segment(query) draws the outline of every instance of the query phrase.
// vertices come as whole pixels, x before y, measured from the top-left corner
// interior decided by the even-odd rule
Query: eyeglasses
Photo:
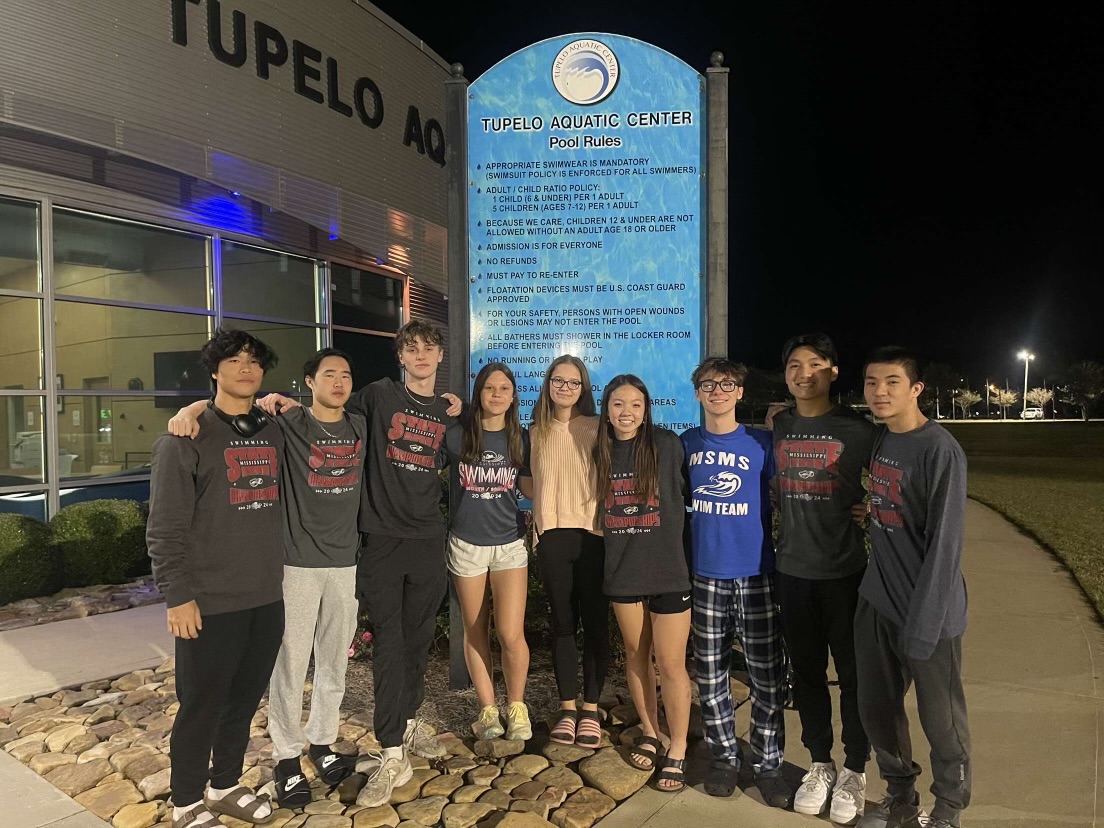
[[[731,380],[714,381],[707,380],[697,383],[696,388],[704,392],[709,393],[719,387],[722,392],[733,392],[738,386],[738,382]]]
[[[580,389],[582,386],[582,380],[568,380],[557,376],[550,379],[550,384],[557,389],[561,389],[565,386],[572,391]]]

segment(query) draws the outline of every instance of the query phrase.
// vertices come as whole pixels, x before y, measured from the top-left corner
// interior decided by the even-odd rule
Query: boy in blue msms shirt
[[[734,707],[728,680],[733,641],[739,634],[750,677],[752,706],[750,740],[757,786],[768,805],[785,808],[792,794],[781,775],[784,743],[784,705],[785,675],[782,638],[773,595],[774,550],[772,545],[769,483],[775,472],[770,431],[750,430],[737,422],[735,412],[747,373],[743,366],[723,358],[708,358],[694,372],[692,380],[705,413],[705,425],[682,433],[691,496],[692,576],[692,630],[697,681],[706,739],[714,757],[704,785],[707,794],[729,797],[735,790],[741,760],[734,724]]]

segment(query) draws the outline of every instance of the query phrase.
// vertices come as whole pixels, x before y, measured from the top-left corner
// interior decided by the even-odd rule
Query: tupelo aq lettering
[[[270,80],[274,68],[286,66],[290,57],[293,88],[297,94],[349,118],[355,114],[362,124],[373,129],[380,127],[384,117],[384,100],[378,85],[368,76],[358,77],[352,85],[351,103],[341,98],[342,86],[338,61],[305,42],[294,39],[290,43],[279,29],[261,20],[255,20],[252,27],[255,73],[261,80]],[[223,5],[219,0],[206,0],[208,47],[212,55],[221,62],[234,67],[242,67],[248,62],[247,21],[245,13],[236,9],[230,9],[230,46],[224,42]],[[409,106],[403,145],[412,146],[441,167],[446,163],[444,130],[436,119],[428,119],[423,129],[418,108]],[[187,47],[189,43],[188,5],[200,6],[204,0],[170,0],[171,31],[174,44]]]

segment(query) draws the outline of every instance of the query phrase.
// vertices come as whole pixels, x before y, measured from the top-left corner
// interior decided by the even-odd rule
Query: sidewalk
[[[964,674],[972,730],[974,795],[963,824],[969,828],[1104,828],[1104,803],[1097,803],[1104,779],[1101,763],[1104,739],[1104,683],[1096,678],[1095,665],[1104,665],[1104,630],[1063,565],[991,510],[970,501],[964,567],[970,594],[970,626],[964,641]],[[0,699],[15,700],[156,665],[172,652],[172,640],[165,630],[162,604],[105,615],[0,633]],[[674,796],[646,788],[629,799],[600,823],[601,828],[681,828],[688,825],[736,824],[744,828],[790,828],[831,825],[827,821],[765,807],[753,785],[730,800],[716,800],[692,788]],[[4,802],[2,828],[105,828],[105,824],[0,750],[0,802]],[[786,777],[796,786],[807,763],[796,713],[787,713],[789,744]],[[927,747],[912,708],[912,732],[917,760],[928,769]],[[885,788],[870,762],[868,798],[879,800]],[[931,808],[928,774],[920,779],[924,805]],[[690,760],[691,779],[706,757],[697,754]],[[738,724],[747,729],[748,705],[739,710]]]
[[[172,637],[165,629],[165,605],[159,604],[120,612],[62,621],[0,633],[0,705],[10,704],[30,697],[48,694],[60,689],[160,665],[173,651]],[[105,823],[4,751],[0,751],[0,802],[4,803],[2,823],[4,828],[110,828]]]
[[[1104,782],[1104,671],[1104,639],[1104,630],[1071,576],[1056,559],[986,506],[969,501],[964,569],[969,593],[969,627],[964,640],[964,673],[973,748],[973,802],[964,815],[965,828],[1104,828],[1104,802],[1099,801]],[[700,787],[672,796],[645,787],[601,822],[601,828],[683,828],[688,825],[736,824],[746,828],[792,828],[831,825],[827,820],[766,808],[753,785],[729,801],[705,796]],[[801,743],[797,713],[787,712],[787,758],[801,769],[787,763],[787,778],[802,775],[809,758]],[[928,749],[909,695],[915,758],[926,770],[919,783],[925,808],[931,807]],[[868,766],[868,800],[879,801],[885,790],[873,761]],[[747,732],[748,705],[740,709],[737,722]],[[842,765],[842,751],[837,748],[836,763]]]

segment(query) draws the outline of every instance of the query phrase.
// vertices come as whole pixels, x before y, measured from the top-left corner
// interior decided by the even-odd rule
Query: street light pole
[[[1022,405],[1021,420],[1026,410],[1026,396],[1028,389],[1028,374],[1029,364],[1035,357],[1035,355],[1026,350],[1021,350],[1018,354],[1018,359],[1023,360],[1025,365],[1024,378],[1024,385]]]

